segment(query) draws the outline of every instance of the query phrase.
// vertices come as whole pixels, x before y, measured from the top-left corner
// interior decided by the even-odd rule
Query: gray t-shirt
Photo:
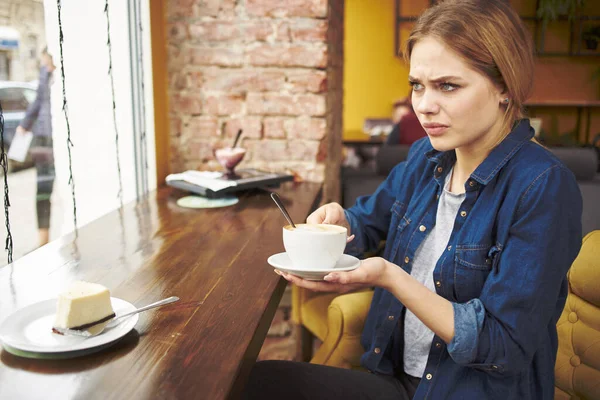
[[[452,170],[447,175],[444,185],[444,189],[440,195],[436,218],[436,225],[432,227],[425,227],[430,231],[417,250],[414,259],[411,275],[433,292],[435,292],[433,276],[433,271],[438,260],[446,247],[449,240],[457,213],[465,197],[465,193],[455,194],[448,191]],[[415,377],[421,377],[425,369],[434,333],[421,322],[411,311],[407,309],[404,322],[404,353],[403,360],[405,373]]]

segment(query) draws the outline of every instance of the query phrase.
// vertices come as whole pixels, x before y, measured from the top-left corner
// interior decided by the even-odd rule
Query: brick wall
[[[241,167],[255,167],[267,170],[291,172],[306,180],[325,182],[325,201],[339,200],[339,170],[341,154],[343,28],[343,0],[168,0],[167,13],[169,94],[171,127],[170,170],[174,172],[190,169],[220,169],[212,154],[213,148],[223,143],[231,143],[238,129],[243,128],[242,144],[248,151]]]

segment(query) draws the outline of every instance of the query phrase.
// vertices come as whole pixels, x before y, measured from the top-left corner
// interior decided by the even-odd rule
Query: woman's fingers
[[[332,292],[345,293],[355,289],[355,287],[351,285],[344,285],[336,282],[332,283],[324,281],[313,281],[304,279],[295,275],[284,272],[283,271],[275,270],[275,272],[282,276],[286,280],[298,286],[312,291],[321,292]]]
[[[323,222],[325,224],[343,225],[345,221],[345,216],[342,207],[336,203],[332,203],[326,206],[326,216]]]
[[[330,203],[322,206],[312,213],[311,213],[307,219],[307,224],[325,224],[346,225],[345,215],[343,209],[340,204],[334,203]]]
[[[325,281],[333,283],[338,283],[343,285],[361,283],[360,276],[357,276],[357,274],[352,274],[353,270],[352,272],[341,272],[331,273],[325,276],[324,279]]]
[[[370,281],[368,271],[367,271],[359,266],[359,267],[351,271],[345,272],[334,272],[330,273],[324,277],[324,280],[331,283],[338,283],[342,285],[356,285],[361,286],[368,285],[372,285],[373,282]]]
[[[309,224],[321,224],[326,218],[326,211],[324,206],[319,208],[315,211],[309,215],[306,222]]]

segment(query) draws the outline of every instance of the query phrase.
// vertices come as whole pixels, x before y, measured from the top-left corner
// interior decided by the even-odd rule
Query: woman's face
[[[470,152],[491,148],[500,138],[503,110],[501,103],[504,97],[501,91],[488,78],[468,66],[462,58],[439,41],[432,38],[423,38],[416,43],[411,54],[409,79],[412,87],[412,102],[414,110],[428,135],[434,148],[440,151],[460,149]]]

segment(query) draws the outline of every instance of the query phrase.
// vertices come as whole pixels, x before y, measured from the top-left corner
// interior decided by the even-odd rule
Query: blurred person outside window
[[[30,131],[34,134],[30,149],[31,154],[36,170],[37,191],[36,196],[36,205],[39,236],[39,245],[42,246],[49,242],[50,206],[50,202],[55,176],[55,171],[52,137],[51,100],[50,86],[53,72],[56,68],[51,56],[45,48],[40,55],[40,71],[36,97],[34,101],[28,108],[25,116],[15,131],[18,136]]]

